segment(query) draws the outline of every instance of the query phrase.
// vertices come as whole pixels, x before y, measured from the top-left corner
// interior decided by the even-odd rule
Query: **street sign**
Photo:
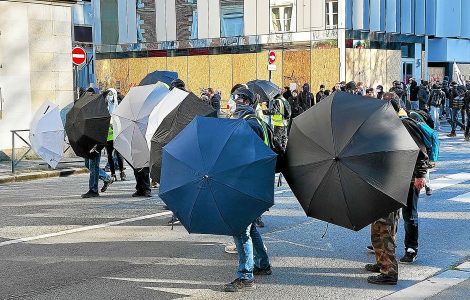
[[[274,64],[276,60],[276,55],[274,51],[270,51],[268,57],[269,64]]]
[[[276,71],[277,68],[275,64],[269,64],[268,67],[268,71]]]
[[[85,50],[83,48],[79,47],[76,47],[72,49],[72,61],[74,65],[80,65],[86,62],[87,55]]]

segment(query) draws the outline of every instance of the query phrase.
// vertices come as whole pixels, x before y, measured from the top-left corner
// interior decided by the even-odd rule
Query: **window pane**
[[[337,1],[332,3],[333,5],[333,13],[338,13],[338,2]]]
[[[271,14],[272,21],[271,32],[275,33],[280,32],[288,32],[293,30],[296,26],[295,21],[295,17],[294,8],[296,4],[296,0],[270,0]]]
[[[176,0],[175,7],[176,5],[176,20],[178,25],[176,29],[177,33],[177,40],[182,41],[197,38],[197,0]]]
[[[272,8],[272,31],[278,32],[282,30],[281,28],[280,17],[280,9],[278,8]]]
[[[244,15],[243,0],[220,0],[220,6],[221,36],[224,37],[239,36],[243,36],[244,32]]]

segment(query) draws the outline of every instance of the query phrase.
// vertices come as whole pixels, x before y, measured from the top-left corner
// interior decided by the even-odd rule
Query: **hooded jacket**
[[[237,103],[237,106],[233,115],[234,119],[246,119],[249,125],[258,136],[263,140],[264,140],[264,132],[262,127],[256,119],[257,118],[246,118],[246,117],[251,115],[255,117],[256,117],[256,111],[250,106],[246,105],[242,105]]]
[[[419,148],[419,152],[418,157],[416,161],[412,181],[416,178],[425,178],[427,172],[429,159],[424,141],[424,137],[422,135],[421,131],[415,121],[410,118],[401,118],[402,122],[405,127]]]
[[[301,106],[304,111],[308,110],[312,105],[313,98],[313,94],[310,91],[309,83],[308,85],[307,83],[303,85],[303,90],[298,96],[300,101],[299,101]]]

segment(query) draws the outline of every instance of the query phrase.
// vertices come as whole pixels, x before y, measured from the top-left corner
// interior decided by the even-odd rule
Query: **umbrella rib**
[[[335,165],[334,163],[333,167],[334,166],[338,175],[339,181],[340,179],[341,192],[343,195],[344,201],[346,206],[348,219],[351,226],[352,227],[354,228],[353,224],[352,226],[352,221],[350,209],[348,203],[346,196],[342,187],[343,186],[342,183],[341,173],[337,164]]]
[[[385,150],[381,151],[365,152],[360,154],[356,154],[344,156],[341,156],[341,158],[352,158],[364,156],[373,154],[382,153],[387,153],[404,152],[413,152],[418,150],[407,149],[409,150]]]
[[[231,231],[235,231],[234,230],[225,220],[222,214],[219,209],[218,204],[213,193],[212,188],[210,184],[208,184],[209,190],[212,197],[214,203],[221,218],[221,219],[227,227],[231,229]]]
[[[376,114],[382,111],[381,109],[376,111],[375,112],[368,116],[368,118],[364,120],[343,148],[344,149],[340,149],[338,156],[341,157],[341,156],[346,150],[352,142],[354,138],[368,120],[370,119]],[[384,105],[388,102],[384,101]],[[333,142],[335,138],[333,134]],[[336,143],[333,144],[336,145]],[[383,106],[382,107],[383,109]]]
[[[188,227],[188,231],[191,232],[191,225],[193,214],[194,207],[199,196],[201,192],[201,188],[200,190],[199,188],[197,196],[196,195],[195,199],[192,204],[190,209],[191,213],[189,218]],[[201,179],[197,179],[199,180],[194,180],[194,181],[184,185],[185,186],[189,184],[194,184],[203,180]]]
[[[312,202],[316,195],[318,191],[320,186],[324,183],[328,176],[327,176],[331,171],[331,170],[334,165],[332,164],[328,169],[328,171],[326,172],[324,177],[318,185],[316,190],[314,192],[309,202],[306,213],[309,214],[310,210],[310,207]]]
[[[253,195],[246,193],[248,192],[238,190],[237,188],[231,186],[226,184],[226,183],[221,182],[212,178],[213,181],[218,183],[219,184],[223,185],[228,188],[238,192],[242,194],[244,194],[254,199],[259,202],[266,203],[266,202],[258,198]]]

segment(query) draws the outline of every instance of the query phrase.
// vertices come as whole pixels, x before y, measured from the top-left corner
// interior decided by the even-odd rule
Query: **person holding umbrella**
[[[117,179],[115,171],[115,164],[113,155],[114,147],[114,142],[113,144],[114,136],[112,123],[111,121],[109,128],[106,146],[106,149],[109,167],[113,180],[116,181]],[[111,88],[106,91],[106,99],[108,106],[108,110],[111,116],[118,105],[118,95],[116,89]],[[126,181],[126,176],[124,172],[123,160],[120,154],[116,153],[117,162],[120,172],[120,178],[122,181]]]
[[[396,243],[396,235],[399,217],[399,211],[397,210],[374,222],[371,226],[371,237],[373,249],[375,253],[376,260],[376,264],[368,264],[364,267],[367,271],[379,273],[379,275],[368,277],[368,282],[372,284],[387,285],[396,285],[398,281],[398,264],[395,253]],[[420,149],[416,162],[408,195],[407,208],[403,210],[404,216],[409,215],[409,211],[416,207],[417,201],[421,189],[425,186],[426,182],[425,178],[427,171],[427,163],[428,157],[425,148],[424,142],[419,129],[414,121],[408,118],[402,118],[402,123]],[[385,93],[383,99],[391,102],[392,105],[398,116],[400,109],[400,99],[395,93]],[[416,251],[407,251],[406,256],[399,261],[404,262],[412,262],[416,257]],[[410,225],[406,224],[405,229],[406,234],[405,241],[410,239],[411,230]],[[417,213],[415,210],[416,219],[417,222]],[[417,236],[417,226],[416,228],[416,238]]]
[[[254,279],[254,275],[271,275],[272,273],[268,255],[261,236],[254,221],[252,222],[242,234],[233,237],[238,251],[239,259],[239,265],[237,273],[237,279],[225,285],[224,292],[234,292],[249,291],[255,289]],[[249,90],[243,87],[235,90],[233,94],[236,104],[236,108],[233,116],[237,119],[245,119],[257,135],[268,145],[269,143],[267,130],[263,121],[256,117],[256,113],[252,106],[254,103],[255,95]]]

